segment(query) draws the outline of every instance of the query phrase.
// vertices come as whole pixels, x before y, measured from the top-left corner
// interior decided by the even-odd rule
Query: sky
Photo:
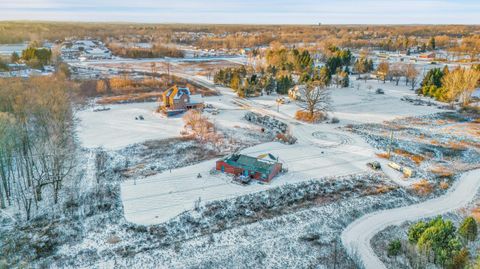
[[[131,22],[154,23],[196,23],[241,24],[392,24],[480,24],[480,0],[329,0],[207,0],[0,0],[0,20],[39,20],[54,21]]]

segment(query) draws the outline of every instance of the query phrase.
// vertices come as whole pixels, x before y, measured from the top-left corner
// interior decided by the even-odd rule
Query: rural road
[[[342,232],[341,237],[342,242],[351,257],[358,257],[360,263],[367,269],[378,269],[386,267],[374,252],[370,243],[371,240],[375,235],[389,226],[398,225],[406,221],[413,221],[434,216],[443,214],[463,207],[469,204],[474,198],[480,186],[480,169],[476,169],[465,173],[457,180],[449,191],[444,195],[418,204],[414,204],[409,206],[374,212],[366,215],[356,220],[352,223]]]

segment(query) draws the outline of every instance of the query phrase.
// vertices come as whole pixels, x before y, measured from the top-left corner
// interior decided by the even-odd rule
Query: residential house
[[[204,105],[201,94],[192,95],[189,88],[181,88],[174,86],[166,91],[162,94],[163,103],[161,109],[167,116],[171,116],[182,113],[190,109],[203,109]]]

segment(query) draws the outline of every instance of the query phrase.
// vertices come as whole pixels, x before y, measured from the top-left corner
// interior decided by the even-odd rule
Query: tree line
[[[18,207],[26,219],[31,219],[41,209],[42,203],[58,203],[63,182],[70,174],[75,164],[73,127],[69,91],[70,85],[62,75],[47,77],[37,77],[26,79],[0,79],[0,208],[11,206]]]
[[[123,57],[128,58],[161,58],[165,57],[178,58],[183,58],[184,56],[183,51],[179,50],[174,47],[168,47],[156,44],[151,48],[146,48],[126,47],[120,46],[113,44],[107,44],[107,47],[111,50],[114,55]]]
[[[443,69],[435,68],[428,71],[421,83],[421,88],[419,89],[419,93],[425,96],[434,98],[440,101],[453,103],[459,101],[463,106],[467,106],[470,102],[472,94],[480,84],[480,66],[474,66],[471,68],[463,68],[459,67],[451,71],[449,69],[447,65]]]
[[[421,268],[428,267],[429,262],[435,264],[443,268],[464,268],[470,265],[473,268],[478,268],[478,261],[470,261],[469,244],[477,239],[478,229],[476,220],[472,217],[468,217],[463,220],[457,228],[452,221],[443,219],[440,216],[429,221],[420,221],[411,225],[408,230],[408,240],[403,243],[398,239],[390,241],[387,250],[388,256],[396,256],[400,254],[405,254],[414,268]]]

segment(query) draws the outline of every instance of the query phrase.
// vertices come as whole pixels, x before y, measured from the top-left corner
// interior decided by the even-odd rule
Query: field
[[[242,186],[232,183],[229,177],[210,173],[215,164],[216,158],[176,169],[169,169],[145,178],[132,178],[122,183],[122,196],[127,220],[141,224],[149,224],[162,223],[186,210],[192,209],[197,201],[204,203],[241,196],[249,193],[262,191],[282,185],[306,181],[322,177],[356,174],[369,171],[366,163],[375,160],[381,161],[385,171],[395,182],[410,185],[417,180],[405,181],[400,173],[386,166],[386,162],[375,155],[381,148],[375,148],[362,141],[361,137],[353,133],[343,131],[346,126],[374,122],[379,124],[400,117],[411,115],[413,105],[399,100],[404,96],[414,96],[407,88],[374,81],[359,81],[357,88],[331,89],[335,108],[332,115],[340,120],[339,124],[325,124],[316,125],[300,123],[293,119],[293,115],[298,108],[294,101],[280,106],[278,113],[275,101],[276,96],[264,96],[249,100],[239,100],[228,88],[216,87],[222,94],[221,96],[204,97],[205,102],[220,110],[218,115],[206,115],[229,135],[241,137],[237,129],[242,128],[260,134],[259,126],[252,125],[242,117],[248,110],[271,115],[289,123],[292,134],[299,139],[298,143],[291,145],[285,145],[278,142],[265,143],[243,149],[242,152],[254,156],[269,152],[280,159],[289,171],[275,179],[271,184]],[[78,114],[81,121],[79,136],[87,147],[101,146],[109,150],[120,149],[128,145],[153,140],[159,140],[178,137],[182,128],[182,118],[166,118],[155,113],[156,103],[114,105],[110,111],[99,112],[83,111]],[[434,106],[415,106],[415,115],[426,115],[442,111]],[[386,91],[385,95],[375,94],[373,89],[381,87]],[[134,116],[145,115],[145,121],[135,121]],[[199,81],[208,82],[208,78],[195,76]],[[199,173],[203,178],[196,178]]]

